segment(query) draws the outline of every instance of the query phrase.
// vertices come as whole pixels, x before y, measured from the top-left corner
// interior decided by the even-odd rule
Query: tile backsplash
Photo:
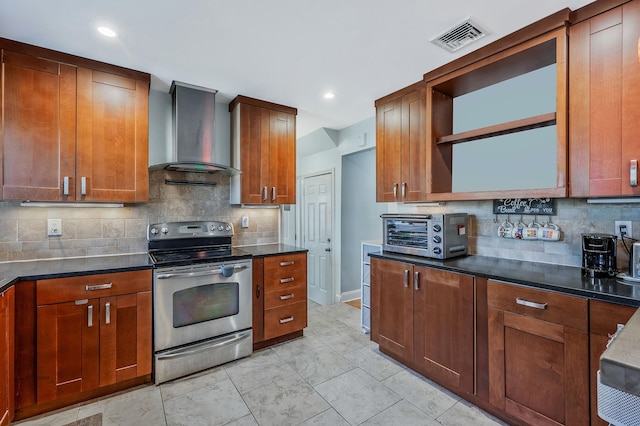
[[[506,239],[497,236],[497,226],[508,216],[502,215],[494,216],[492,201],[470,201],[448,202],[443,206],[437,207],[402,206],[398,209],[403,212],[437,213],[452,212],[467,212],[470,216],[469,235],[470,253],[487,256],[574,266],[581,266],[581,233],[601,233],[614,234],[614,220],[628,220],[633,222],[633,237],[640,239],[640,204],[588,204],[585,199],[556,199],[556,217],[538,216],[537,220],[543,224],[549,219],[561,228],[562,236],[559,241],[520,240]],[[619,241],[618,246],[618,268],[622,270],[628,266],[628,256]],[[523,221],[527,223],[532,222],[535,216],[523,215]],[[520,219],[520,215],[510,215],[510,221],[514,222]]]
[[[123,208],[57,208],[21,207],[19,202],[0,202],[0,262],[8,261],[117,254],[139,253],[147,251],[146,230],[148,224],[170,221],[220,220],[233,222],[235,231],[233,245],[278,243],[280,216],[278,208],[243,208],[229,205],[229,177],[222,174],[182,173],[154,169],[149,175],[149,202],[144,204],[127,205]],[[62,236],[47,237],[47,219],[62,218]],[[214,182],[216,186],[178,185],[166,185],[164,179]],[[249,227],[245,229],[240,227],[242,216],[249,216]]]

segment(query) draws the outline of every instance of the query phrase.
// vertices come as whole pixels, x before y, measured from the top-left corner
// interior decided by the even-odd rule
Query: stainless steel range
[[[212,367],[248,355],[252,354],[252,305],[251,292],[252,282],[251,255],[232,248],[233,224],[225,222],[210,221],[206,222],[178,222],[154,224],[148,227],[149,254],[155,266],[153,285],[154,303],[154,360],[155,382],[157,384]]]

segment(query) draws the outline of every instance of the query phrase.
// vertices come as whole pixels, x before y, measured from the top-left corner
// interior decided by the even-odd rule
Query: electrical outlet
[[[48,219],[47,228],[48,236],[61,236],[62,234],[62,230],[61,219]]]
[[[622,228],[622,232],[624,233],[625,237],[627,237],[631,238],[633,234],[632,231],[632,221],[615,221],[615,235],[620,239],[622,238],[621,233],[621,226]]]
[[[243,216],[241,222],[241,227],[244,228],[248,228],[249,226],[249,220],[248,216]]]

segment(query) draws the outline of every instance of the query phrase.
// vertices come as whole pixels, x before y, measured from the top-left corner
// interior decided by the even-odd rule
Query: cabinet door
[[[264,271],[264,258],[255,258],[252,262],[252,279],[253,291],[252,298],[253,302],[252,307],[253,309],[252,314],[253,322],[252,320],[253,342],[254,344],[264,340],[264,297],[265,291],[263,271]]]
[[[597,372],[599,369],[599,361],[602,354],[605,350],[611,335],[616,332],[618,324],[625,324],[638,308],[597,301],[590,301],[590,372],[591,414],[591,425],[604,426],[609,424],[598,416],[597,401]]]
[[[296,170],[295,165],[296,157],[295,142],[295,115],[273,110],[270,114],[269,157],[269,181],[268,185],[270,202],[274,204],[295,204],[295,184]]]
[[[81,201],[102,201],[139,202],[148,201],[148,84],[142,81],[78,67],[77,83],[78,87],[78,123],[76,200]]]
[[[241,202],[251,204],[259,204],[269,202],[268,186],[270,165],[269,148],[270,113],[268,109],[248,104],[240,104],[235,108],[239,108],[240,124],[240,139],[241,165],[242,173],[240,177],[241,187]]]
[[[402,115],[403,103],[402,98],[395,98],[381,105],[376,105],[376,202],[394,202],[399,200],[400,192],[400,185],[402,178],[401,174],[402,126]]]
[[[100,307],[99,298],[80,301],[37,306],[37,404],[96,388],[99,384],[99,311]]]
[[[0,87],[2,99],[0,110],[3,116],[0,138],[0,182],[2,186],[2,199],[10,199],[52,201],[74,199],[75,155],[76,133],[76,67],[3,50],[2,55],[2,77],[5,83]],[[69,196],[63,195],[63,181],[66,176],[69,180]]]
[[[13,417],[14,401],[14,377],[13,373],[14,367],[13,357],[14,349],[14,286],[0,294],[0,425],[8,425]]]
[[[512,416],[529,424],[552,425],[584,425],[589,423],[588,335],[586,328],[578,329],[566,325],[576,323],[585,324],[587,317],[587,301],[580,298],[488,282],[489,402],[494,406]]]
[[[414,363],[416,369],[426,376],[451,389],[456,389],[462,392],[473,393],[474,375],[474,280],[473,276],[426,268],[415,267],[413,280],[414,290]]]
[[[412,364],[413,352],[413,334],[414,330],[413,319],[413,287],[412,283],[413,271],[413,266],[399,262],[376,259],[372,259],[372,291],[376,292],[376,300],[372,310],[376,308],[376,326],[380,350],[408,365]]]
[[[152,321],[151,314],[151,292],[136,293],[102,298],[100,300],[100,386],[104,386],[146,375],[151,373],[151,361],[152,357],[151,340],[152,335],[151,328]]]
[[[402,103],[401,164],[400,198],[404,201],[422,201],[426,200],[427,150],[425,125],[426,115],[426,97],[425,88],[423,87],[403,96]]]
[[[640,195],[640,186],[630,186],[630,160],[640,160],[640,141],[637,137],[637,124],[640,119],[640,71],[638,65],[638,39],[640,35],[640,3],[631,2],[571,27],[570,42],[570,154],[571,196],[603,196]]]

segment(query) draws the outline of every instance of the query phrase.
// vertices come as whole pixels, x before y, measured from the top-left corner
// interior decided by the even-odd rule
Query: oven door
[[[252,310],[251,287],[252,281],[251,260],[205,264],[189,266],[161,268],[157,269],[154,278],[154,351],[159,351],[208,339],[237,331],[252,328]]]

